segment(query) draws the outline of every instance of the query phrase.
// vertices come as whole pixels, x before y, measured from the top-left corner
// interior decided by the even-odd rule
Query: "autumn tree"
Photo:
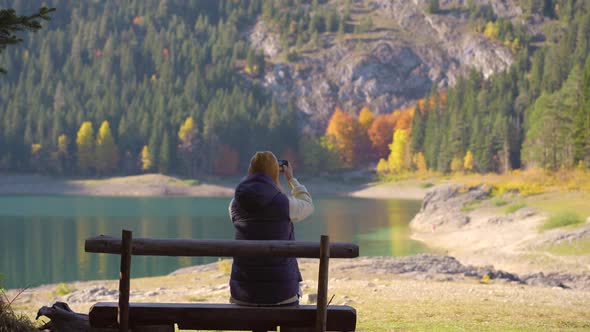
[[[469,150],[468,150],[464,157],[463,162],[463,168],[466,172],[470,172],[473,171],[474,167],[474,158],[472,152]]]
[[[391,173],[399,173],[408,170],[411,162],[410,156],[409,145],[409,139],[408,134],[406,130],[400,129],[401,130],[396,130],[393,137],[393,141],[390,147],[391,152],[388,159],[389,167]]]
[[[366,132],[369,128],[373,122],[374,118],[374,116],[373,112],[371,112],[369,108],[365,106],[361,110],[359,114],[358,121],[360,126],[362,130]]]
[[[368,107],[361,108],[358,118],[358,122],[360,127],[361,132],[359,134],[359,141],[357,142],[359,154],[359,159],[362,161],[367,161],[373,157],[372,148],[372,144],[368,135],[368,130],[372,123],[374,119],[374,114],[370,111]]]
[[[196,154],[199,142],[198,137],[198,132],[193,117],[189,115],[180,127],[178,134],[179,141],[178,150],[179,157],[181,158],[184,170],[189,176],[193,176],[197,173],[198,162]]]
[[[145,172],[147,172],[151,170],[153,166],[153,158],[147,145],[144,145],[141,152],[141,170]]]
[[[94,166],[94,160],[95,162],[94,154],[95,156],[94,149],[95,145],[94,138],[94,132],[93,127],[91,122],[85,121],[81,126],[77,134],[76,145],[77,143],[77,150],[78,168],[81,173],[86,174],[90,172]]]
[[[387,161],[385,159],[381,158],[378,163],[376,167],[376,170],[377,174],[382,175],[383,175],[389,172],[389,165]]]
[[[452,160],[451,161],[450,167],[451,171],[455,173],[463,171],[463,160],[458,156],[454,156]]]
[[[105,120],[100,126],[96,141],[96,170],[102,174],[106,174],[112,171],[117,168],[118,162],[118,150],[111,131],[110,127],[109,122]]]
[[[377,115],[368,130],[368,135],[371,142],[373,151],[374,151],[377,158],[386,157],[388,154],[389,150],[388,146],[391,142],[394,133],[395,125],[396,121],[399,116],[399,112],[395,112],[390,114]]]
[[[358,145],[361,132],[360,124],[351,115],[346,113],[337,107],[330,120],[326,132],[326,136],[330,143],[333,149],[337,151],[343,163],[347,167],[351,167],[358,163],[359,157]]]
[[[405,130],[408,132],[408,136],[411,135],[413,118],[416,110],[415,108],[407,108],[409,109],[404,109],[400,111],[399,112],[399,116],[395,124],[395,130]]]

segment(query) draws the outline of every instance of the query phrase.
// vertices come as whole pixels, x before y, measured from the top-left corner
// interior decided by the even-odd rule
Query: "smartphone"
[[[279,170],[281,172],[285,171],[284,170],[283,166],[287,165],[288,166],[289,164],[287,160],[278,160]]]

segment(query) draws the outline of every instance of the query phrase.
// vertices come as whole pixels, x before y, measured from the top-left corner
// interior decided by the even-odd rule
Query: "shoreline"
[[[199,181],[180,179],[175,177],[158,174],[145,174],[99,179],[79,179],[57,178],[39,175],[0,175],[0,195],[64,195],[126,197],[168,197],[173,196],[196,197],[232,197],[235,185],[239,182],[240,177]],[[367,176],[360,180],[349,181],[345,177],[337,179],[310,178],[303,176],[301,181],[308,189],[313,196],[338,196],[380,199],[399,199],[422,200],[427,190],[420,187],[420,180],[413,180],[391,183],[375,183]],[[287,188],[285,183],[282,188]]]
[[[330,295],[334,295],[332,304],[353,306],[358,312],[357,329],[365,331],[385,331],[394,327],[404,330],[460,329],[465,330],[476,330],[482,326],[481,317],[486,317],[487,330],[503,331],[517,326],[528,330],[545,329],[549,327],[557,329],[567,321],[568,326],[587,327],[587,313],[585,309],[590,305],[590,290],[586,288],[580,289],[570,289],[549,283],[542,284],[514,279],[512,274],[494,270],[482,270],[462,264],[452,257],[433,255],[418,255],[406,257],[364,257],[353,259],[336,259],[330,262]],[[227,303],[229,298],[229,274],[226,263],[219,262],[178,270],[165,276],[132,279],[131,302],[189,302]],[[34,319],[34,313],[42,306],[50,306],[57,301],[67,302],[75,312],[86,313],[95,302],[116,301],[118,294],[118,280],[102,280],[100,281],[72,282],[65,285],[46,285],[26,290],[13,303],[14,309]],[[299,259],[303,280],[302,287],[303,293],[302,304],[314,304],[317,291],[318,260],[313,259]],[[10,299],[17,294],[16,289],[8,292]],[[452,326],[448,326],[448,317],[455,317]],[[486,280],[481,276],[492,273],[490,279]],[[541,309],[545,314],[541,316],[534,314]]]
[[[590,194],[584,192],[570,193],[549,193],[525,197],[512,193],[496,196],[482,187],[468,187],[456,184],[448,184],[434,187],[425,198],[421,209],[409,225],[412,230],[411,238],[459,259],[462,263],[480,266],[492,265],[496,268],[520,274],[533,273],[557,274],[570,273],[581,274],[590,276],[590,252],[587,247],[590,242],[590,217],[584,207]],[[554,214],[575,211],[582,217],[577,224],[545,229],[544,224]],[[567,199],[570,204],[567,208],[557,207],[559,199]]]

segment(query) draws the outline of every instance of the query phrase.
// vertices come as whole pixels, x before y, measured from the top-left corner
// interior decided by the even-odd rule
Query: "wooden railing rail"
[[[222,257],[252,257],[257,256],[280,257],[321,258],[320,246],[319,242],[295,241],[264,241],[242,240],[210,240],[176,239],[134,238],[131,247],[131,255],[163,256],[199,256]],[[101,235],[89,238],[85,241],[85,252],[121,254],[121,239],[110,236]],[[329,243],[329,254],[331,258],[354,258],[359,256],[359,245],[348,243]]]

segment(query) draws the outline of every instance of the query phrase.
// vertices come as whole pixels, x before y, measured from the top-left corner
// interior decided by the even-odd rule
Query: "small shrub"
[[[483,284],[487,284],[489,283],[491,279],[489,275],[488,274],[484,274],[486,275],[483,275],[481,279],[480,278],[479,283]]]
[[[55,287],[54,292],[56,296],[63,296],[69,294],[73,291],[68,285],[64,283],[60,283]]]
[[[516,203],[509,206],[505,209],[505,213],[508,214],[514,213],[515,212],[526,206],[524,203]]]
[[[426,189],[426,188],[430,188],[434,186],[434,184],[429,182],[425,183],[420,184],[420,187]]]
[[[509,203],[505,200],[498,198],[493,201],[493,204],[496,206],[503,206]]]
[[[585,221],[577,214],[573,212],[562,212],[557,214],[553,215],[542,225],[542,230],[546,230],[580,224]]]
[[[228,259],[221,259],[221,257],[218,261],[218,266],[219,272],[223,274],[224,275],[229,275],[231,271],[232,262]]]

